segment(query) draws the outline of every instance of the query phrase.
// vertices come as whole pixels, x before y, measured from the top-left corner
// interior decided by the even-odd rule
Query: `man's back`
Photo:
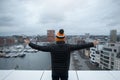
[[[53,49],[51,52],[51,56],[52,66],[52,70],[63,71],[68,70],[69,69],[70,59],[70,46],[67,44],[54,44],[56,45],[52,45],[52,49]]]

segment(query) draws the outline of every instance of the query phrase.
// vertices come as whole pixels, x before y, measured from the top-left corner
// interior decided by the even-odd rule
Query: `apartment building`
[[[100,52],[100,63],[99,67],[103,68],[101,69],[110,70],[120,70],[120,43],[108,43],[108,44],[104,46],[102,50]]]
[[[91,62],[96,65],[99,65],[100,63],[100,52],[102,49],[104,44],[100,44],[95,47],[90,48],[90,62]]]

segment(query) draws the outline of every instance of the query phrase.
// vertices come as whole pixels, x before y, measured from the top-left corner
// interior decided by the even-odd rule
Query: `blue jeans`
[[[60,80],[58,79],[63,80],[68,80],[68,71],[60,72],[56,71],[52,71],[52,80]]]

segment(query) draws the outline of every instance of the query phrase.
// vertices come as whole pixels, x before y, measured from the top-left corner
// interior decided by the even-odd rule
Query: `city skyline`
[[[42,35],[46,35],[47,30],[55,30],[56,32],[60,29],[63,28],[65,31],[66,35],[82,35],[86,33],[90,33],[92,35],[109,35],[110,31],[111,30],[116,29],[119,34],[120,32],[120,25],[119,20],[120,22],[120,15],[119,17],[120,11],[119,12],[120,4],[119,6],[120,2],[119,0],[114,1],[112,0],[105,0],[107,1],[101,0],[75,0],[77,1],[71,0],[49,0],[24,0],[1,0],[0,3],[0,36],[9,35],[15,35],[15,34],[19,35],[23,34],[28,35],[35,35],[39,34]]]

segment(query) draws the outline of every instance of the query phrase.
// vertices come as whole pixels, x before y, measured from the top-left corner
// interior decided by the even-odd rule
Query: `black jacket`
[[[56,44],[52,44],[47,46],[41,46],[31,43],[28,45],[34,49],[40,50],[41,51],[50,52],[51,54],[52,69],[52,70],[59,71],[68,71],[69,70],[70,58],[70,52],[76,50],[87,48],[95,46],[93,44],[93,43],[84,44],[78,45],[65,44],[64,42],[57,42]]]

